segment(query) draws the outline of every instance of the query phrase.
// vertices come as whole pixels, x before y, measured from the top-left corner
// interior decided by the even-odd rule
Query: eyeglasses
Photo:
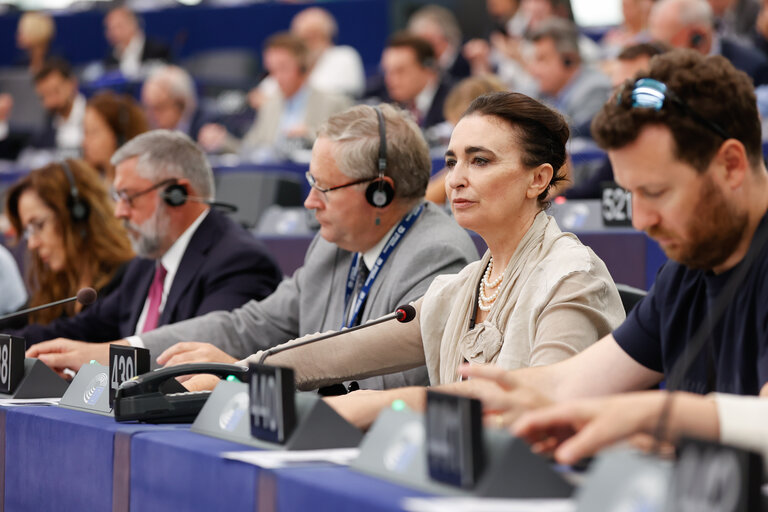
[[[33,236],[37,236],[44,230],[46,225],[52,220],[50,216],[35,220],[31,220],[24,229],[22,234],[23,238],[27,240]]]
[[[631,96],[633,108],[650,108],[658,112],[664,105],[666,100],[668,99],[680,108],[688,115],[695,120],[724,139],[728,139],[732,137],[722,128],[714,122],[705,118],[694,110],[662,82],[651,78],[643,78],[636,81],[632,89]],[[621,93],[617,98],[617,104],[621,103]]]
[[[137,198],[161,187],[167,185],[177,182],[177,178],[169,178],[153,185],[147,189],[133,193],[129,193],[125,190],[118,190],[112,189],[111,194],[113,200],[117,203],[124,200],[130,208],[133,208],[133,200]]]
[[[331,191],[340,189],[363,183],[370,182],[376,179],[376,177],[365,178],[348,183],[327,188],[320,187],[317,182],[313,175],[308,171],[304,174],[310,187],[322,193],[323,197],[327,200],[327,193]]]

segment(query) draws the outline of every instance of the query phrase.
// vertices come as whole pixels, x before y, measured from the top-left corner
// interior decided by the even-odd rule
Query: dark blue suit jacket
[[[721,55],[730,61],[734,67],[746,73],[752,78],[754,86],[756,86],[768,84],[768,58],[758,49],[745,46],[727,38],[721,38]]]
[[[232,310],[253,299],[260,300],[271,294],[282,278],[281,272],[261,244],[247,231],[221,214],[211,210],[190,239],[170,289],[158,326],[176,322],[218,310]],[[94,342],[113,341],[135,334],[137,322],[143,308],[155,270],[155,260],[136,258],[128,264],[120,286],[102,301],[98,301],[75,317],[61,318],[47,325],[31,325],[12,333],[26,338],[27,345],[58,337]]]

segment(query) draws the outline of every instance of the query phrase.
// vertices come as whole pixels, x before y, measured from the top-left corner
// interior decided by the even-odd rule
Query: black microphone
[[[87,287],[79,290],[76,296],[45,304],[8,314],[0,317],[0,322],[10,319],[25,315],[29,313],[75,301],[79,302],[86,307],[96,301],[97,293],[93,288]]]
[[[284,351],[290,349],[331,338],[350,332],[375,325],[395,319],[402,323],[406,323],[412,321],[416,315],[416,310],[412,305],[408,304],[400,306],[392,313],[366,323],[343,330],[334,332],[293,344],[280,346],[271,348],[263,352],[259,360],[258,364],[264,364],[265,359],[270,356]]]

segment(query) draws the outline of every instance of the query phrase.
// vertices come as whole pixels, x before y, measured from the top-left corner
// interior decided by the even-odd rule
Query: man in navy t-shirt
[[[654,286],[618,329],[578,355],[554,365],[507,372],[491,368],[465,368],[464,374],[477,378],[461,385],[483,399],[486,409],[497,411],[496,424],[508,424],[522,410],[554,401],[647,389],[672,376],[676,388],[701,394],[714,391],[757,396],[768,380],[768,245],[768,172],[762,159],[761,128],[753,86],[748,76],[720,57],[678,50],[653,58],[650,69],[627,81],[595,118],[591,128],[596,141],[607,151],[618,183],[632,192],[632,224],[658,241],[670,260],[659,272]],[[733,279],[740,279],[731,298],[722,292]],[[701,340],[695,347],[689,342],[703,324]],[[691,364],[679,365],[687,348]],[[721,305],[725,308],[720,316],[712,314]]]

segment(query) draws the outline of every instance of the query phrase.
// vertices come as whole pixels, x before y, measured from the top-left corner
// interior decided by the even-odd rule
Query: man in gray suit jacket
[[[150,348],[161,364],[174,364],[205,361],[232,362],[258,351],[304,335],[358,324],[394,311],[397,306],[421,297],[436,275],[456,272],[477,257],[476,249],[466,232],[438,208],[423,201],[431,166],[427,146],[418,127],[404,112],[383,104],[379,110],[386,122],[382,126],[375,108],[368,106],[357,106],[332,117],[320,129],[307,176],[312,188],[305,202],[306,208],[314,210],[321,229],[307,252],[304,265],[290,278],[283,281],[272,295],[261,301],[253,300],[232,312],[218,312],[160,328],[132,341]],[[70,342],[61,347],[57,358],[46,361],[54,366],[75,368],[91,359],[106,361],[108,346]],[[426,371],[422,368],[359,382],[361,388],[378,389],[427,383]],[[195,342],[176,343],[191,340],[209,340],[214,344]]]

